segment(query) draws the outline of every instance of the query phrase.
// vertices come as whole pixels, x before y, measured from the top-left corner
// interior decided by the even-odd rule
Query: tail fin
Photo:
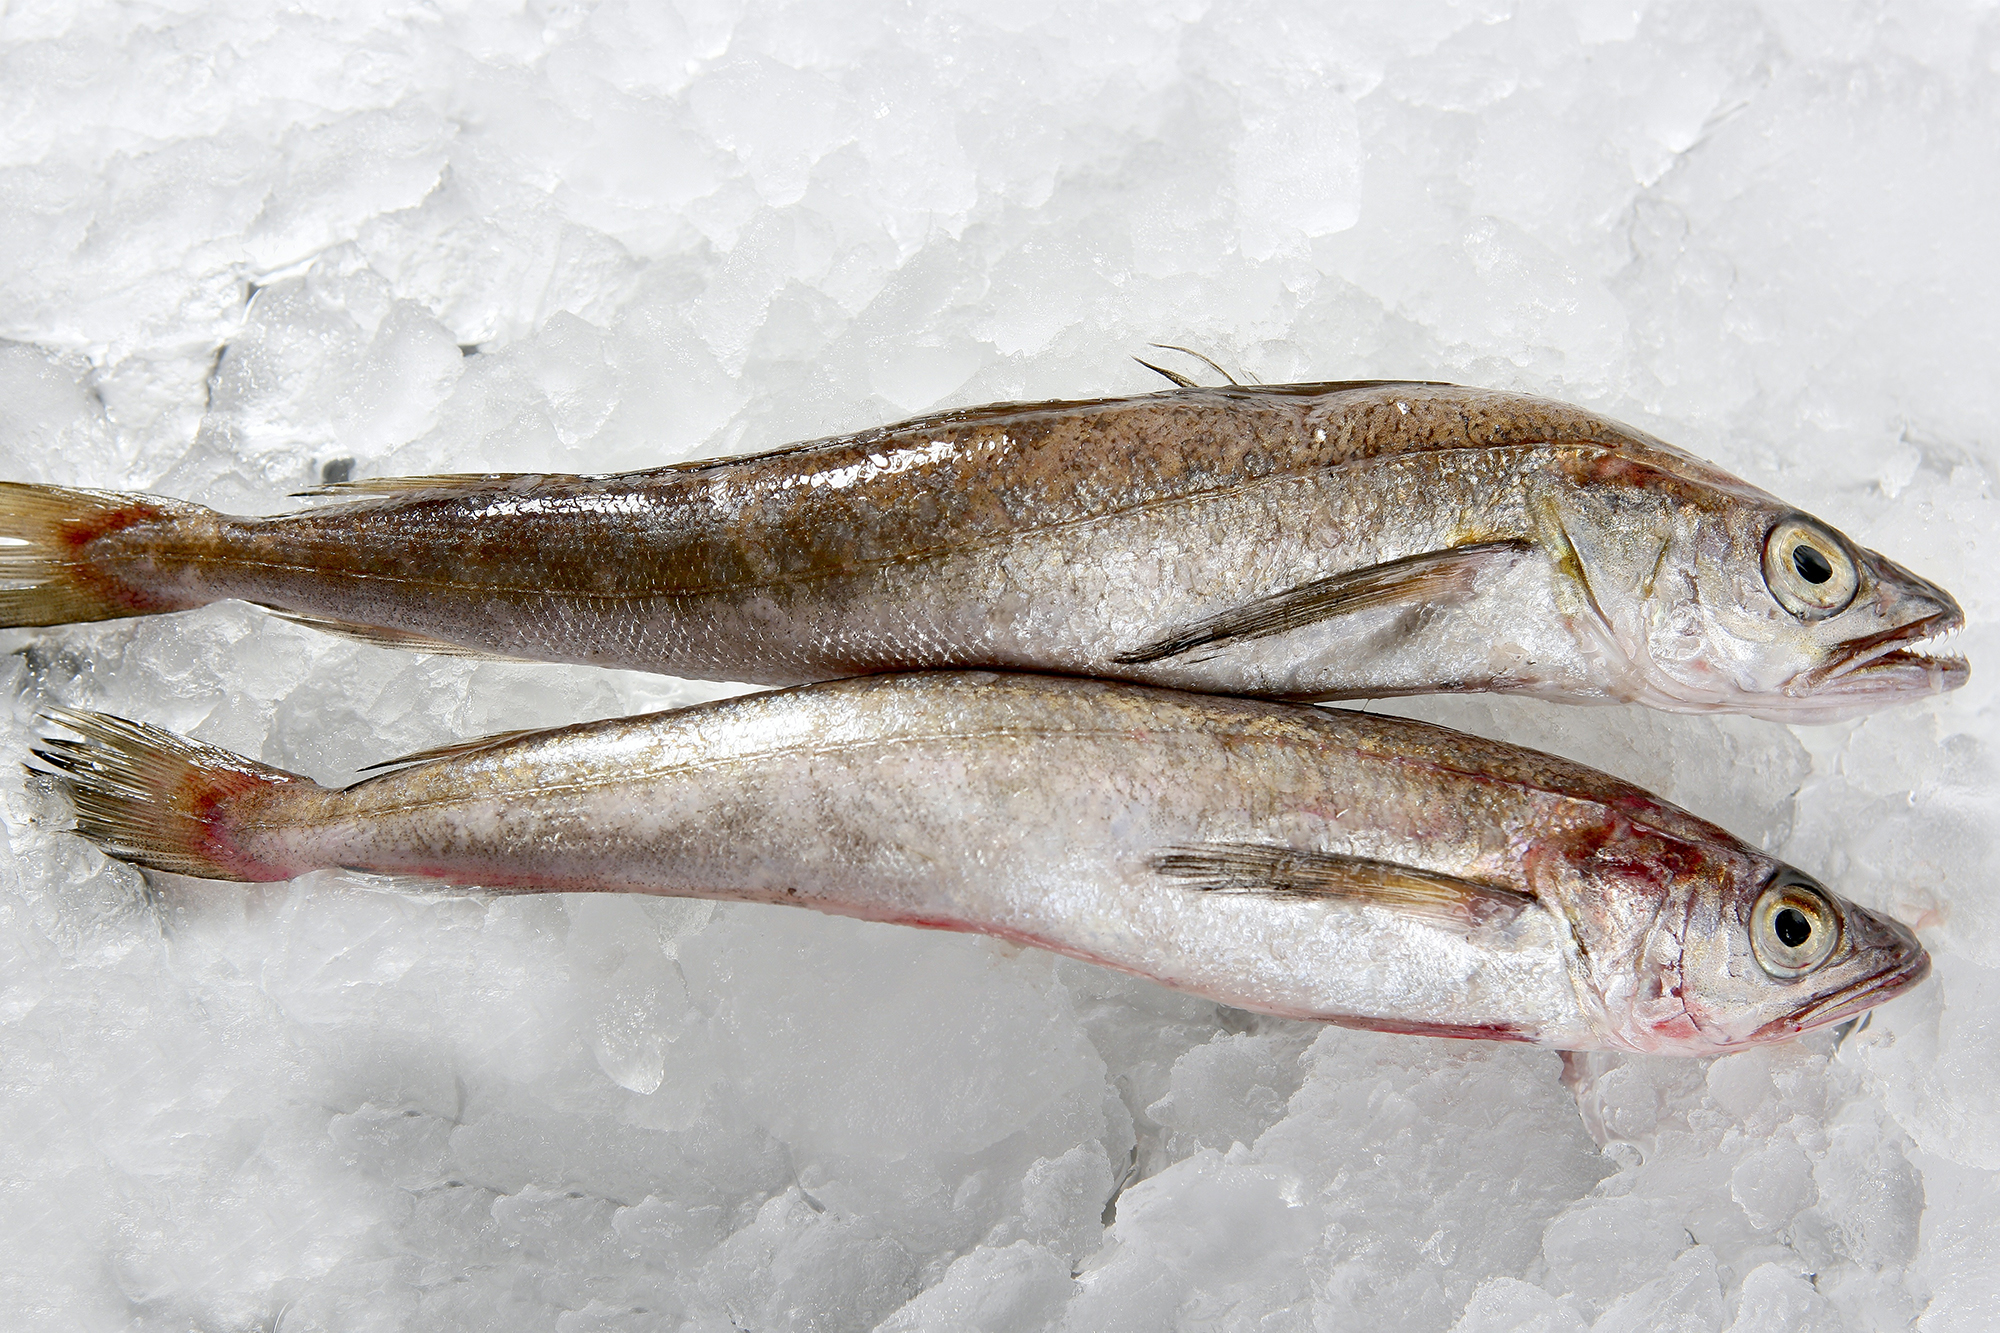
[[[123,528],[205,510],[182,502],[135,494],[0,482],[0,627],[41,626],[104,620],[183,608],[180,603],[170,603],[119,581],[86,548]]]
[[[33,752],[67,788],[77,815],[77,831],[109,855],[145,867],[204,878],[256,882],[289,879],[311,867],[276,864],[244,847],[240,834],[253,817],[256,827],[268,828],[274,813],[271,799],[287,787],[322,790],[310,780],[146,724],[106,714],[56,708],[45,716],[84,739],[45,738]]]

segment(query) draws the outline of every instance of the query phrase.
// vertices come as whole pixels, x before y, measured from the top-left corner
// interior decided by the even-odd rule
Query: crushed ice
[[[932,406],[1156,388],[1127,355],[1184,341],[1264,380],[1414,375],[1550,393],[1626,418],[1749,476],[1954,589],[1968,608],[1972,685],[1949,699],[1829,729],[1474,700],[1403,702],[1404,710],[1557,750],[1651,786],[1924,930],[1938,979],[1848,1034],[1704,1063],[1609,1059],[1333,1031],[1254,1019],[1028,950],[764,909],[626,900],[403,898],[328,875],[257,890],[139,879],[52,829],[60,805],[9,782],[0,890],[0,1301],[20,1329],[1134,1329],[1687,1330],[1984,1329],[2000,1296],[2000,782],[1994,690],[1996,204],[1991,132],[2000,30],[1976,7],[1413,4],[1357,13],[1300,5],[739,6],[671,5],[9,7],[0,32],[0,476],[149,488],[255,513],[322,479],[447,470],[615,470],[859,428]],[[370,761],[453,737],[712,698],[727,688],[580,670],[419,659],[333,641],[232,604],[170,619],[11,635],[9,754],[45,700],[116,709],[336,781]]]

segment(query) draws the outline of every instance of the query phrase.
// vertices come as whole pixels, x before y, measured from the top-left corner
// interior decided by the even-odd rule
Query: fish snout
[[[1922,626],[1928,635],[1937,635],[1961,628],[1965,614],[1956,599],[1944,588],[1871,550],[1863,550],[1860,555],[1874,587],[1875,613],[1886,622],[1902,627]]]
[[[1915,984],[1927,976],[1930,969],[1930,956],[1912,929],[1900,921],[1852,904],[1847,904],[1848,927],[1857,956],[1877,955],[1883,958],[1886,972],[1894,978],[1896,990]]]
[[[1825,662],[1799,679],[1803,690],[1825,706],[1826,718],[1958,688],[1970,675],[1963,657],[1945,652],[1943,639],[1964,625],[1964,611],[1948,591],[1870,550],[1858,553],[1870,577],[1871,592],[1847,612],[1827,623],[1846,632],[1828,646]]]

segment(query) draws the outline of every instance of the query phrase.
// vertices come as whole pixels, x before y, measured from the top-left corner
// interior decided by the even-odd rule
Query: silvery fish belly
[[[84,712],[54,715],[82,739],[47,739],[37,754],[69,784],[82,832],[113,855],[167,871],[238,880],[279,880],[333,865],[515,891],[622,891],[789,904],[878,921],[984,933],[1090,960],[1245,1009],[1383,1030],[1695,1055],[1780,1039],[1857,1014],[1923,978],[1929,959],[1912,934],[1680,810],[1598,772],[1549,756],[1400,719],[1063,677],[942,673],[865,678],[446,748],[340,791],[137,723]]]
[[[509,475],[390,479],[323,488],[338,503],[276,518],[235,518],[156,497],[0,484],[0,624],[52,624],[179,610],[234,597],[374,642],[782,685],[918,667],[1042,669],[1233,693],[1324,699],[1475,689],[1820,721],[1957,687],[1967,665],[1923,648],[1963,619],[1950,595],[1790,506],[1661,442],[1576,408],[1520,395],[1424,383],[1360,383],[1182,390],[1125,399],[999,406],[958,411],[761,455],[606,477]]]

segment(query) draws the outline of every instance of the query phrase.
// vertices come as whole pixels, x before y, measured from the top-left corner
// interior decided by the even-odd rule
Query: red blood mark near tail
[[[164,515],[157,506],[133,501],[118,506],[94,509],[85,515],[62,521],[60,540],[75,551],[111,533],[141,522],[155,521]]]
[[[109,574],[102,553],[93,553],[90,548],[110,536],[137,525],[157,522],[169,516],[162,508],[133,499],[121,504],[93,509],[61,522],[54,538],[65,558],[67,578],[77,587],[86,590],[103,603],[136,612],[176,609],[169,603]]]
[[[272,772],[206,765],[189,767],[171,792],[171,807],[197,828],[188,851],[250,882],[273,882],[291,879],[315,867],[283,865],[254,856],[243,848],[238,831],[245,823],[257,793],[299,782],[297,778]]]

